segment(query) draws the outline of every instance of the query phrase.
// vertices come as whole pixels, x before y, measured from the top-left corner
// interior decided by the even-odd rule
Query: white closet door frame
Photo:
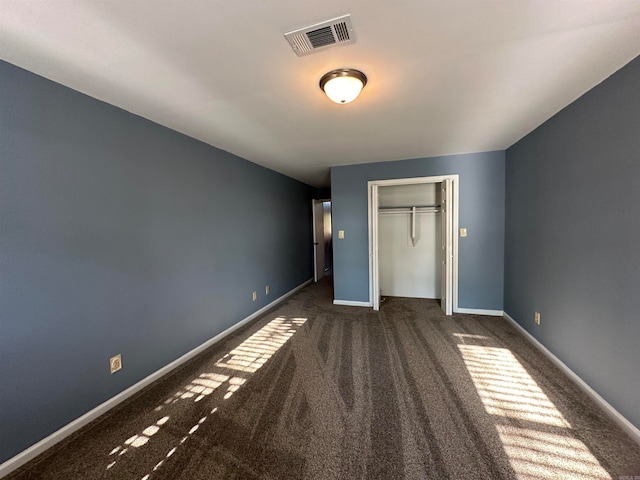
[[[447,268],[450,278],[446,283],[451,289],[449,297],[453,312],[458,311],[458,251],[459,175],[448,175],[444,176],[420,177],[386,180],[376,180],[368,182],[368,211],[369,259],[369,273],[370,303],[374,310],[379,310],[380,303],[378,241],[378,186],[392,186],[418,184],[440,183],[450,181],[452,204],[449,209],[449,228],[452,241],[451,268]]]
[[[452,220],[452,181],[446,178],[441,184],[442,225],[442,254],[441,258],[442,266],[441,275],[442,273],[441,290],[441,307],[446,315],[452,314],[452,284],[453,234],[451,226]]]

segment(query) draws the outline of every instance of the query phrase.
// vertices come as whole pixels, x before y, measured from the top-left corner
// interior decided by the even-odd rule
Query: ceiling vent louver
[[[284,34],[285,37],[294,51],[299,56],[303,56],[336,46],[355,43],[355,35],[349,14],[295,30]]]

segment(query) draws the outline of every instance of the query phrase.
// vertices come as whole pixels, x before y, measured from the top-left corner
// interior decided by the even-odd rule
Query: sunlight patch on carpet
[[[520,480],[540,480],[550,478],[565,478],[591,480],[607,479],[611,478],[585,444],[571,435],[571,426],[510,350],[503,348],[458,344],[461,355],[487,413],[500,418],[513,419],[505,425],[503,420],[496,423],[496,428],[511,465]],[[520,422],[533,426],[529,428],[517,426]],[[548,430],[558,431],[553,433]]]
[[[273,357],[307,320],[306,318],[278,316],[226,354],[211,367],[213,371],[201,373],[198,377],[191,380],[154,409],[158,412],[181,401],[192,399],[195,404],[211,395],[222,387],[227,390],[223,393],[222,401],[227,400],[245,384],[247,380]],[[127,453],[128,447],[139,448],[147,444],[153,436],[157,434],[170,417],[165,416],[146,428],[139,434],[131,436],[120,445],[114,448],[109,455],[119,457]],[[162,460],[155,465],[152,472],[141,478],[147,480],[162,466],[165,460],[175,454],[179,447],[183,445],[190,436],[194,434],[207,419],[207,415],[190,428],[187,435],[182,438],[177,446],[173,446]],[[112,458],[105,470],[110,470],[116,465],[117,461]],[[214,407],[210,414],[216,412],[218,407]]]

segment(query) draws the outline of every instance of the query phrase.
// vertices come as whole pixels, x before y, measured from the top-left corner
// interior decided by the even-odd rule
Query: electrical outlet
[[[535,312],[534,316],[534,320],[536,325],[540,325],[541,321],[541,316],[539,312]]]
[[[255,290],[252,295],[253,302],[254,301],[258,300],[257,299],[257,293]]]
[[[270,294],[270,286],[268,285],[266,285],[265,290],[265,294],[268,295]]]
[[[122,369],[122,361],[121,354],[118,354],[110,358],[110,373],[112,374]]]

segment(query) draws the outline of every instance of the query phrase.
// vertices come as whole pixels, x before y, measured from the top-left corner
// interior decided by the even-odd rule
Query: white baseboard
[[[640,444],[640,430],[612,406],[572,370],[518,323],[505,311],[503,317],[511,323],[537,348],[553,363],[564,373],[587,395],[621,428],[634,440]]]
[[[342,300],[338,300],[334,299],[333,302],[334,305],[352,306],[367,307],[372,307],[372,304],[369,302],[352,301]]]
[[[504,312],[500,310],[489,310],[479,309],[459,308],[454,309],[454,313],[473,314],[477,315],[498,316],[502,317],[504,314]]]
[[[254,313],[165,366],[118,394],[48,436],[0,465],[0,478],[4,477],[54,445],[116,406],[131,396],[176,368],[204,351],[247,323],[253,320],[312,282],[311,278]]]

